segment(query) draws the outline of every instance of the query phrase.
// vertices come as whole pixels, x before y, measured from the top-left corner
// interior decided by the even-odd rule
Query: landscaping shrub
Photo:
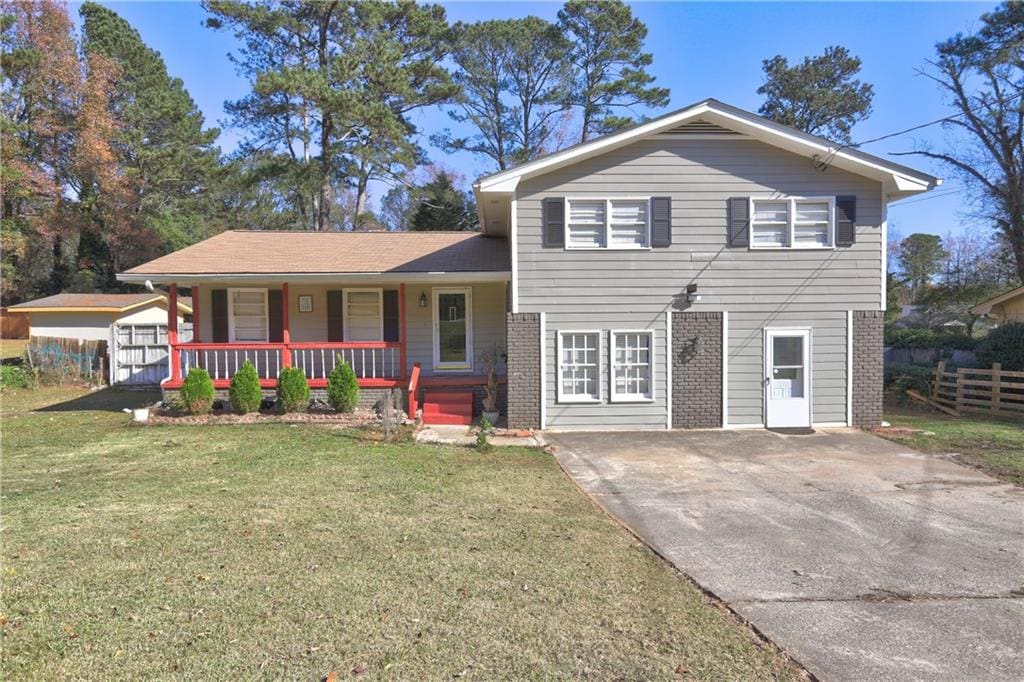
[[[229,388],[229,398],[232,408],[240,414],[258,411],[262,400],[262,393],[258,373],[255,366],[247,359],[232,378]]]
[[[935,349],[958,350],[974,350],[979,341],[962,332],[946,331],[938,332],[928,328],[910,328],[886,327],[884,335],[884,342],[887,347],[902,349]]]
[[[0,386],[7,388],[27,388],[29,385],[29,378],[28,374],[21,366],[11,365],[0,365]]]
[[[1024,322],[1015,322],[1002,325],[992,330],[979,346],[977,350],[977,358],[983,366],[989,367],[997,363],[1001,364],[1003,370],[1012,371],[1024,371]]]
[[[304,411],[308,408],[310,397],[310,392],[307,380],[304,373],[301,369],[293,367],[287,367],[282,369],[278,378],[276,392],[279,409],[284,413]]]
[[[179,392],[178,400],[183,410],[191,414],[204,414],[209,412],[213,405],[215,394],[213,382],[208,372],[201,368],[192,368],[185,379]]]
[[[351,366],[338,356],[335,366],[328,377],[327,390],[327,402],[335,411],[344,412],[352,412],[358,404],[360,391],[355,373]]]
[[[935,367],[921,365],[892,363],[884,366],[884,384],[886,391],[895,398],[899,400],[907,400],[906,389],[914,390],[926,396],[930,395],[930,383],[935,377]]]

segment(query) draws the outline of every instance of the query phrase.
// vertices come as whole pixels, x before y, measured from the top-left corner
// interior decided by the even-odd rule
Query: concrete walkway
[[[862,432],[839,430],[808,435],[782,435],[765,431],[547,434],[561,464],[587,493],[685,573],[723,600],[822,680],[910,679],[933,680],[1024,679],[1024,491],[944,459],[921,454]]]

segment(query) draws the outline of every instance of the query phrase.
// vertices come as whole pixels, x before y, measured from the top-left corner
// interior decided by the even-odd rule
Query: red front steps
[[[468,425],[472,423],[473,411],[473,392],[426,391],[422,407],[422,420],[424,424],[445,424]]]

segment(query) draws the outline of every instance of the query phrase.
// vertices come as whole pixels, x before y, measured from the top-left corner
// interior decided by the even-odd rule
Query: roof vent
[[[678,136],[682,135],[687,136],[693,135],[710,136],[720,136],[724,137],[733,136],[740,136],[741,134],[713,123],[699,119],[684,123],[671,129],[664,131],[659,134]]]

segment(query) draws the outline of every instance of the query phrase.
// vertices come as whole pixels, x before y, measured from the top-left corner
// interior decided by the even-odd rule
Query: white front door
[[[472,297],[470,288],[434,288],[433,293],[433,365],[434,369],[467,371],[473,369],[473,346]]]
[[[809,364],[810,329],[765,329],[765,384],[766,424],[768,428],[791,427],[809,427],[811,423],[810,377]]]

